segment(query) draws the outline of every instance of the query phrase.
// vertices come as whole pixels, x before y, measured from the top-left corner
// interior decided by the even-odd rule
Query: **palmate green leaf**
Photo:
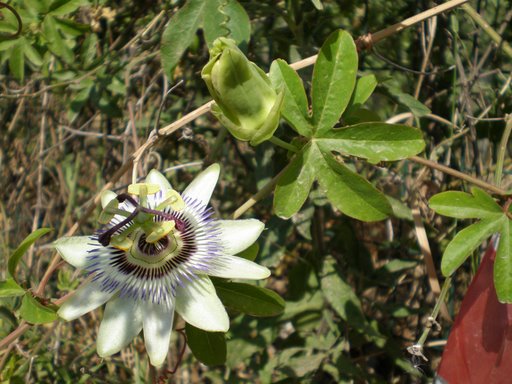
[[[350,101],[355,86],[358,63],[358,54],[353,39],[347,32],[339,30],[331,34],[324,43],[320,51],[313,71],[312,88],[312,101],[313,119],[317,134],[320,134],[331,129],[340,118]]]
[[[469,226],[458,232],[448,245],[442,257],[441,266],[441,270],[444,276],[450,276],[466,259],[484,240],[500,230],[500,229],[507,220],[506,215],[500,216],[502,217],[485,219]]]
[[[332,257],[328,256],[324,261],[320,280],[322,292],[329,303],[339,316],[355,329],[372,337],[378,338],[380,335],[367,321],[362,310],[361,302],[349,284],[345,282],[338,272],[335,267],[335,261]]]
[[[248,45],[250,38],[251,27],[249,17],[242,6],[235,0],[205,0],[204,16],[203,21],[203,26],[205,38],[209,48],[212,48],[214,40],[219,37],[226,37],[235,40],[238,45],[243,47]]]
[[[8,279],[4,281],[0,281],[0,298],[18,296],[24,295],[25,294],[25,290],[17,284],[15,280],[12,278],[8,278]]]
[[[187,337],[187,343],[196,358],[203,363],[209,366],[223,365],[226,361],[227,352],[225,334],[222,332],[208,332],[195,327],[187,323],[185,329]]]
[[[65,61],[66,63],[70,63],[73,61],[74,57],[72,52],[61,35],[57,28],[57,23],[54,17],[48,14],[45,17],[43,21],[43,32],[46,39],[48,43],[49,48],[53,54]]]
[[[502,224],[499,242],[494,268],[494,282],[497,294],[498,300],[504,303],[512,303],[512,220],[508,219],[504,219]]]
[[[285,218],[289,218],[299,211],[307,198],[312,185],[315,179],[315,165],[318,160],[323,161],[321,154],[316,145],[309,144],[295,155],[286,171],[279,179],[275,190],[274,199],[274,210],[276,215]]]
[[[24,68],[25,64],[24,57],[23,44],[21,40],[16,45],[12,47],[10,54],[9,61],[9,70],[16,78],[22,82],[24,78]]]
[[[206,5],[206,1],[202,0],[188,0],[185,5],[174,14],[167,25],[162,36],[160,52],[162,62],[162,66],[166,75],[172,79],[172,72],[174,68],[178,63],[181,57],[185,51],[191,44],[202,19],[203,11]]]
[[[406,158],[410,156],[415,155],[423,150],[425,146],[421,132],[417,129],[408,126],[395,124],[389,124],[381,122],[368,122],[332,130],[323,133],[315,138],[315,142],[319,145],[323,152],[330,151],[336,151],[346,155],[350,155],[368,159],[369,162],[374,163],[381,161],[392,161]]]
[[[22,257],[31,245],[41,237],[48,233],[54,229],[48,228],[40,228],[28,235],[21,243],[11,256],[8,261],[8,271],[11,276],[15,278],[15,269]]]
[[[334,206],[347,215],[362,221],[375,221],[382,220],[392,214],[392,209],[384,194],[379,191],[370,183],[365,179],[350,170],[344,165],[337,162],[329,152],[323,152],[324,163],[320,162],[316,165],[316,173],[320,186],[324,189],[327,196],[330,201]]]
[[[503,215],[502,209],[494,200],[490,195],[474,186],[471,190],[472,194],[456,191],[448,191],[437,194],[430,199],[429,206],[439,214],[446,216],[463,219],[472,218],[496,218]]]
[[[309,121],[308,102],[302,81],[296,71],[291,68],[284,60],[278,59],[272,63],[269,74],[272,84],[275,89],[284,89],[285,92],[283,106],[281,112],[282,117],[286,120],[295,131],[305,137],[311,137],[313,134],[313,129]]]
[[[25,320],[30,323],[35,324],[42,324],[51,322],[55,321],[58,317],[56,311],[52,308],[45,306],[35,299],[30,293],[26,293],[22,300],[22,303],[19,311],[19,315]]]
[[[234,310],[253,316],[263,317],[276,316],[284,312],[285,302],[278,294],[271,290],[243,283],[227,282],[215,279],[214,284],[218,295],[225,306]]]
[[[41,56],[38,51],[34,48],[30,42],[28,42],[24,37],[23,40],[23,50],[25,55],[28,60],[29,61],[36,66],[39,67],[43,64],[43,60]]]

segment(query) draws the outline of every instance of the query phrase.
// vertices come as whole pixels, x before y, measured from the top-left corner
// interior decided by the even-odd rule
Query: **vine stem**
[[[427,159],[421,157],[415,156],[407,158],[410,160],[415,162],[440,171],[466,181],[501,196],[506,196],[510,194],[501,188],[461,172],[453,169],[449,167]]]
[[[292,152],[297,154],[298,150],[295,146],[282,140],[274,136],[273,136],[268,140],[275,145]]]

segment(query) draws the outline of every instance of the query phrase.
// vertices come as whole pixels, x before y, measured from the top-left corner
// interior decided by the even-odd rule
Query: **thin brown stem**
[[[501,196],[506,196],[510,194],[507,191],[481,180],[446,166],[430,160],[416,156],[413,156],[408,159],[415,162],[440,171],[458,178],[480,187],[491,192]]]

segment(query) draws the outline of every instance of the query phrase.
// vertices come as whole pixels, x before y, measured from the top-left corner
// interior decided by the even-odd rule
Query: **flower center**
[[[155,242],[148,242],[146,233],[142,229],[137,229],[132,236],[133,236],[133,242],[127,255],[130,262],[143,266],[159,266],[179,255],[183,247],[183,241],[179,232],[177,231],[172,231]]]

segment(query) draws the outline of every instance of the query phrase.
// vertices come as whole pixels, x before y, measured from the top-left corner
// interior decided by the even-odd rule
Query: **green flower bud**
[[[281,107],[283,103],[284,91],[276,92],[266,74],[257,66],[246,58],[232,39],[220,38],[214,42],[214,47],[210,51],[210,60],[203,69],[201,74],[216,104],[211,111],[230,132],[236,138],[243,141],[249,141],[253,146],[271,138],[277,128],[279,123]]]

